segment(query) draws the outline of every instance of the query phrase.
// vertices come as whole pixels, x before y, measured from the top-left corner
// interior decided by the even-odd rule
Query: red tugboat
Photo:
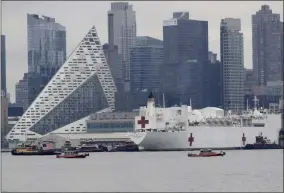
[[[188,153],[188,157],[212,157],[219,156],[223,156],[227,153],[220,151],[222,152],[216,153],[217,152],[212,152],[212,150],[210,149],[202,149],[199,154],[194,154]]]
[[[59,155],[56,155],[56,158],[86,158],[84,157],[89,156],[89,153],[78,154],[80,153],[77,151],[66,151],[61,154]]]

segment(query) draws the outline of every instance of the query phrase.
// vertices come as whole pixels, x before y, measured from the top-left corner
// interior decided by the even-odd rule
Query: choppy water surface
[[[20,191],[24,192],[33,191],[53,191],[71,192],[80,191],[90,192],[101,191],[133,191],[137,192],[148,191],[213,191],[260,191],[267,192],[276,191],[278,192],[283,191],[283,150],[259,150],[257,151],[226,151],[227,155],[223,157],[199,158],[187,158],[187,152],[157,152],[123,153],[119,152],[113,153],[92,153],[85,159],[58,159],[53,156],[13,156],[9,153],[2,153],[2,191]]]

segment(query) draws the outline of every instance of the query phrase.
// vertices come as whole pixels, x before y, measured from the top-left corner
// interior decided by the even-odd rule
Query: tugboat
[[[279,133],[279,137],[278,142],[279,140],[279,146],[283,148],[284,148],[284,128],[280,129]]]
[[[80,154],[78,151],[67,151],[69,150],[66,151],[59,155],[56,155],[56,158],[84,158],[86,157],[90,155],[87,153]]]
[[[111,148],[110,152],[138,152],[139,150],[139,149],[138,145],[131,141],[127,141],[123,144],[117,145],[112,149]]]
[[[281,146],[279,145],[275,142],[271,143],[271,142],[267,137],[263,137],[261,132],[257,137],[256,135],[256,140],[254,144],[247,144],[243,149],[247,150],[250,149],[281,149]]]
[[[218,153],[214,152],[213,153],[211,149],[202,149],[199,154],[196,154],[188,153],[188,157],[209,157],[222,156],[226,155],[226,153],[222,151]]]
[[[94,141],[90,140],[92,141],[82,141],[80,146],[77,147],[78,151],[83,152],[108,152],[108,148],[102,145],[96,143],[98,142]]]
[[[43,147],[40,147],[40,149],[37,145],[29,144],[31,145],[23,144],[16,148],[11,150],[11,154],[14,155],[54,155],[56,154],[55,149],[43,149]],[[44,147],[48,145],[49,144],[43,144]]]

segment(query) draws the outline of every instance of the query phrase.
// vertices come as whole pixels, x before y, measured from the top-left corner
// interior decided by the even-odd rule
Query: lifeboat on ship
[[[202,149],[199,154],[196,154],[188,153],[188,157],[209,157],[222,156],[226,155],[226,153],[222,151],[220,152],[214,152],[210,149]]]
[[[90,153],[80,153],[77,151],[66,151],[61,154],[59,155],[56,155],[56,158],[84,158],[90,155],[88,154]]]

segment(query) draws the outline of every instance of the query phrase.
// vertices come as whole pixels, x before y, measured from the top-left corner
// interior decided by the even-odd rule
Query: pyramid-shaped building
[[[25,112],[21,118],[11,130],[6,137],[9,141],[25,141],[28,135],[41,136],[70,124],[90,115],[90,114],[106,108],[110,108],[114,110],[114,93],[117,91],[108,65],[95,27],[92,27],[91,29],[62,66]],[[82,127],[74,128],[77,132],[83,132],[86,130]]]

